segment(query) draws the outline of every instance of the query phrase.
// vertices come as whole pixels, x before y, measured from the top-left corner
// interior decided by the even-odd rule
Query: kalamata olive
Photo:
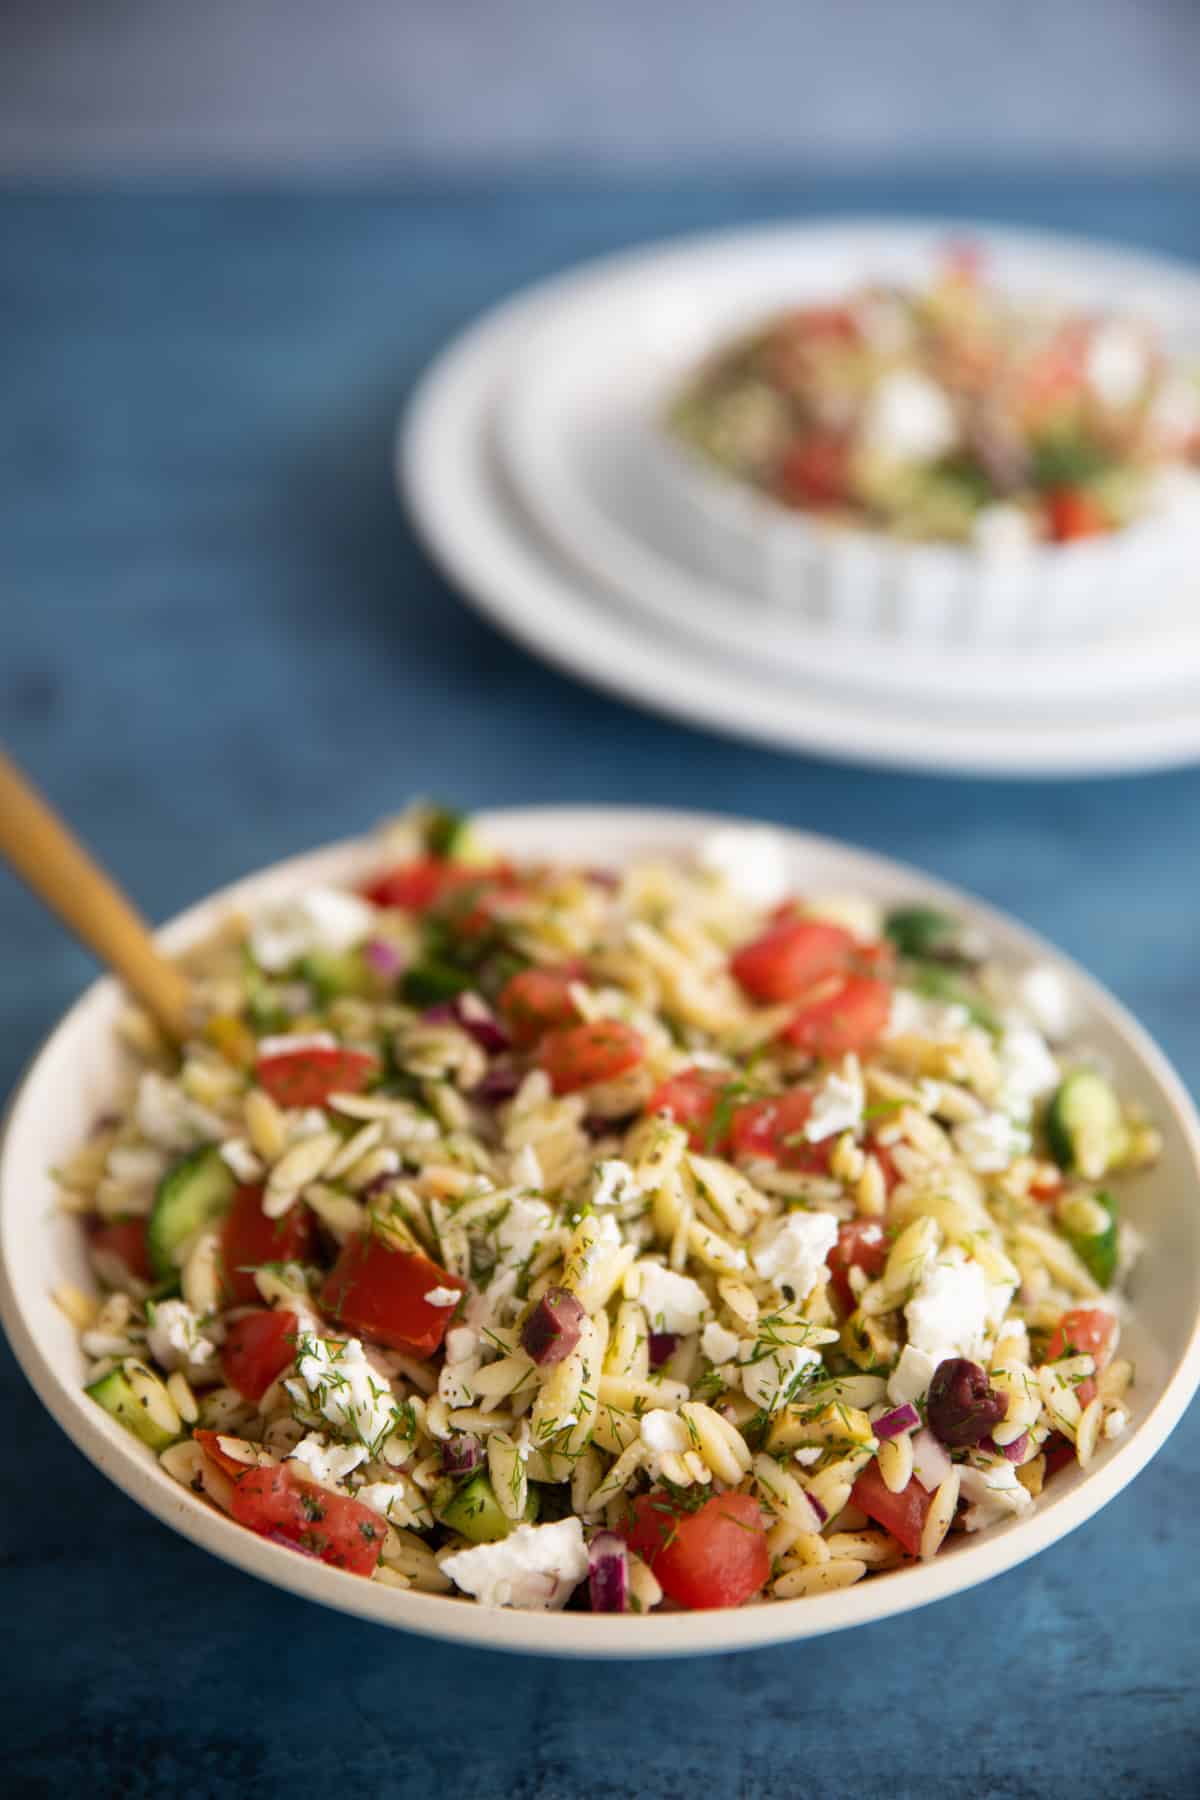
[[[679,1339],[677,1334],[665,1332],[650,1332],[648,1345],[649,1359],[651,1367],[657,1369],[669,1360],[677,1348]]]
[[[534,1363],[543,1366],[560,1363],[578,1344],[585,1312],[581,1304],[574,1294],[562,1287],[554,1287],[547,1290],[528,1315],[521,1330],[521,1344]]]
[[[473,1472],[482,1464],[483,1454],[481,1441],[475,1434],[457,1433],[444,1440],[441,1449],[441,1467],[446,1474],[465,1475]]]
[[[1002,1421],[1007,1411],[1007,1397],[991,1388],[986,1373],[979,1365],[964,1358],[952,1358],[941,1363],[935,1371],[928,1393],[927,1416],[929,1427],[944,1445],[955,1448],[973,1445],[989,1435],[994,1425]]]

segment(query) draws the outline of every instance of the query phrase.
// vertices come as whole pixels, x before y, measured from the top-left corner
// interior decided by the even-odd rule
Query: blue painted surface
[[[0,202],[0,722],[8,743],[156,917],[257,864],[367,824],[419,790],[480,802],[630,800],[744,810],[848,837],[975,888],[1065,945],[1133,1006],[1195,1088],[1200,1080],[1200,961],[1197,957],[1200,773],[1031,787],[872,773],[737,745],[631,711],[537,665],[465,610],[425,563],[393,504],[387,463],[394,413],[424,362],[478,307],[574,258],[670,230],[848,206],[962,211],[1094,231],[1200,258],[1200,179],[1045,177],[419,189],[403,193],[9,196]],[[689,1665],[571,1666],[446,1649],[332,1616],[246,1579],[175,1538],[95,1475],[43,1414],[4,1350],[0,1390],[10,1452],[0,1463],[0,1540],[8,1630],[0,1725],[10,1791],[232,1794],[261,1779],[372,1794],[747,1796],[1183,1795],[1198,1788],[1196,1557],[1200,1416],[1194,1411],[1136,1486],[1059,1549],[971,1595],[828,1642]],[[4,1015],[0,1091],[90,973],[86,959],[0,874]]]

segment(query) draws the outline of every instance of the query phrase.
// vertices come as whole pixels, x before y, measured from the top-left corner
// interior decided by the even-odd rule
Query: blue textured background
[[[630,800],[744,810],[843,835],[978,889],[1076,952],[1141,1015],[1194,1087],[1200,1079],[1199,774],[1033,787],[875,774],[743,747],[633,713],[537,665],[465,610],[426,565],[392,501],[388,445],[396,410],[426,359],[484,304],[573,259],[670,230],[848,207],[962,211],[1118,236],[1200,258],[1200,177],[972,176],[957,170],[927,179],[481,185],[291,194],[90,193],[0,196],[0,718],[4,738],[156,917],[278,855],[369,824],[416,790],[482,802]],[[1194,1412],[1136,1486],[1064,1545],[973,1595],[826,1642],[687,1665],[571,1666],[446,1649],[332,1616],[243,1578],[172,1536],[95,1475],[47,1419],[3,1350],[0,1389],[8,1450],[0,1464],[0,1536],[7,1629],[0,1732],[10,1792],[238,1795],[259,1781],[372,1795],[645,1796],[1081,1796],[1193,1794],[1200,1778],[1195,1677],[1200,1417]],[[0,874],[1,1091],[91,971],[31,900]]]

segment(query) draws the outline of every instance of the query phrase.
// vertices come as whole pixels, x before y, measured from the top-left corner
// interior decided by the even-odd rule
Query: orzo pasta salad
[[[196,999],[195,1033],[179,1052],[134,1011],[122,1023],[136,1062],[124,1100],[58,1174],[65,1204],[80,1216],[104,1297],[59,1291],[89,1360],[87,1392],[183,1482],[248,1529],[366,1579],[520,1608],[715,1608],[841,1589],[1028,1511],[1065,1462],[1085,1464],[1126,1426],[1131,1367],[1120,1355],[1121,1284],[1136,1247],[1121,1214],[1122,1173],[1155,1157],[1156,1134],[1073,1042],[1069,995],[1053,969],[1013,967],[957,919],[917,904],[887,909],[859,895],[790,892],[783,846],[770,832],[729,828],[702,842],[691,860],[642,859],[620,870],[516,864],[488,851],[461,818],[420,807],[380,837],[376,872],[359,890],[311,889],[226,926],[186,960]]]

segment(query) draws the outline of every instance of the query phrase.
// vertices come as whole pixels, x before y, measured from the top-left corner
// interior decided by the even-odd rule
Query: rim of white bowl
[[[39,1074],[54,1050],[113,999],[117,984],[105,976],[91,984],[40,1044],[20,1078],[0,1123],[0,1318],[21,1368],[49,1412],[87,1459],[139,1505],[189,1540],[253,1576],[341,1612],[436,1639],[525,1654],[591,1658],[707,1655],[801,1640],[896,1616],[972,1588],[1030,1559],[1091,1518],[1141,1471],[1166,1441],[1200,1384],[1200,1309],[1193,1320],[1185,1348],[1155,1405],[1079,1484],[1026,1516],[958,1544],[949,1554],[834,1593],[717,1611],[622,1615],[489,1609],[457,1597],[410,1593],[346,1574],[257,1537],[173,1481],[115,1421],[87,1401],[81,1382],[66,1379],[39,1343],[9,1272],[8,1244],[16,1212],[10,1193],[9,1161]],[[590,835],[626,844],[626,856],[651,846],[677,850],[716,828],[764,826],[779,833],[797,855],[831,856],[876,889],[956,904],[1012,949],[1059,965],[1095,1011],[1120,1035],[1164,1096],[1179,1127],[1200,1183],[1200,1121],[1180,1077],[1137,1020],[1086,971],[1034,932],[962,889],[862,848],[764,820],[670,809],[579,807],[488,810],[477,815],[481,828],[498,840],[567,833],[586,822]],[[221,912],[291,891],[301,882],[353,879],[379,858],[371,839],[349,839],[272,864],[213,893],[171,919],[157,935],[173,951],[199,938]]]

